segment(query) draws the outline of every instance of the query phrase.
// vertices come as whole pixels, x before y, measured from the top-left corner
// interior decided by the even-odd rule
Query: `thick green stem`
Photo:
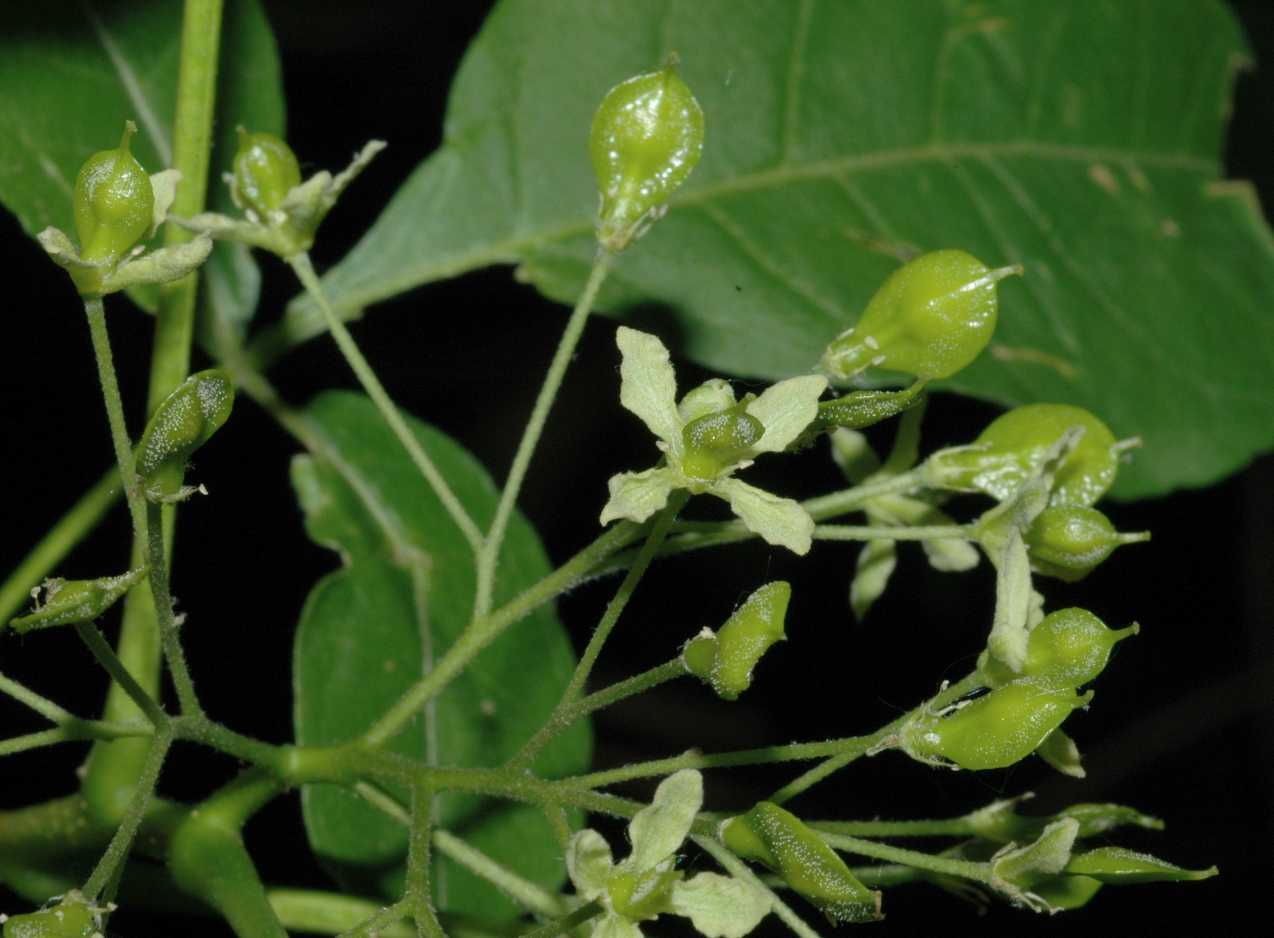
[[[862,756],[866,751],[888,736],[899,731],[902,727],[920,708],[915,708],[880,729],[870,737],[863,737],[871,740],[870,745],[861,751],[848,750],[828,757],[823,763],[809,770],[775,792],[769,800],[781,804],[801,793]],[[939,708],[953,702],[983,686],[979,673],[975,671],[956,683],[947,686],[920,707]]]
[[[86,535],[96,527],[121,495],[118,467],[112,467],[50,528],[0,586],[0,629],[30,601],[30,591],[40,584]]]
[[[304,288],[308,291],[324,314],[331,333],[351,369],[387,424],[468,542],[475,555],[479,557],[483,547],[483,535],[403,419],[399,411],[342,321],[333,312],[307,253],[301,253],[287,260]]]
[[[203,210],[207,187],[222,18],[222,0],[186,0],[184,7],[173,142],[174,166],[183,175],[172,206],[172,214],[190,218]],[[197,293],[197,276],[193,274],[161,287],[149,379],[147,414],[152,413],[189,372]],[[159,696],[161,651],[156,616],[149,591],[135,589],[127,596],[117,652],[120,659],[150,696]],[[124,792],[131,790],[148,757],[145,745],[128,740],[95,746],[85,775],[85,789],[103,810],[112,811]],[[112,684],[103,714],[108,720],[127,721],[139,715],[134,703],[121,687]],[[191,235],[171,223],[164,231],[165,245],[181,243]],[[146,552],[146,537],[135,537],[132,566],[136,566]],[[171,508],[164,513],[169,550],[174,513]]]
[[[135,539],[141,539],[144,529],[144,501],[136,480],[132,442],[127,430],[123,404],[119,389],[105,317],[102,297],[87,297],[84,302],[117,465],[130,511]]]
[[[494,591],[495,571],[505,532],[528,469],[554,401],[600,289],[609,271],[613,256],[601,250],[596,257],[585,287],[572,312],[551,363],[518,447],[493,520],[479,555],[475,604],[475,615],[481,617],[490,610]]]
[[[812,537],[817,540],[840,541],[871,541],[875,540],[918,541],[953,539],[970,540],[970,532],[964,526],[956,525],[910,526],[890,526],[884,525],[862,526],[840,525],[816,525]]]
[[[606,558],[635,540],[642,527],[628,522],[622,522],[609,529],[559,568],[500,608],[472,622],[435,665],[433,669],[403,695],[369,730],[363,739],[367,744],[378,745],[393,737],[480,652],[508,628],[524,618],[537,608],[573,587]]]
[[[146,513],[148,556],[148,576],[164,653],[177,693],[182,715],[200,715],[202,712],[179,640],[169,587],[161,507],[148,503]]]
[[[819,836],[834,849],[905,865],[932,873],[949,875],[989,884],[991,873],[989,864],[934,855],[850,836],[819,831]]]
[[[114,880],[126,860],[159,778],[163,764],[172,742],[172,734],[166,730],[157,731],[150,743],[149,751],[123,819],[100,861],[91,874],[82,891],[89,900],[96,900],[108,884]]]
[[[593,712],[682,676],[688,673],[683,660],[679,657],[598,691],[554,712],[522,749],[507,765],[511,767],[515,765],[524,766],[549,742],[579,719]]]
[[[77,634],[99,663],[131,698],[153,727],[158,728],[168,725],[169,719],[157,702],[137,682],[102,636],[93,622],[81,622],[74,624]]]

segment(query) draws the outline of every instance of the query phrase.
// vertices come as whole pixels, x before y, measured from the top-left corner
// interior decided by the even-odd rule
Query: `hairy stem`
[[[206,194],[222,20],[222,0],[186,0],[184,6],[173,143],[174,167],[183,174],[172,208],[173,214],[190,218],[203,210]],[[147,414],[151,413],[188,374],[197,296],[197,275],[193,274],[160,288],[149,380]],[[123,623],[117,648],[119,658],[150,695],[158,696],[161,652],[156,614],[149,591],[134,589],[125,600]],[[85,774],[85,790],[96,792],[108,803],[132,787],[148,760],[147,748],[131,740],[95,746]],[[112,684],[104,711],[105,719],[130,720],[139,714],[133,701],[118,685]],[[147,552],[140,516],[134,520],[139,534],[134,538],[133,567]],[[166,246],[187,241],[190,234],[170,223],[163,232]],[[164,512],[170,550],[174,510]],[[126,493],[130,479],[122,478]]]
[[[491,609],[496,566],[506,529],[528,469],[554,401],[600,289],[609,271],[614,256],[605,251],[599,251],[594,261],[589,277],[568,321],[524,430],[490,528],[478,558],[475,614],[482,617]]]
[[[307,890],[277,888],[267,890],[267,898],[281,924],[290,931],[333,935],[348,931],[383,911],[382,907],[371,901],[341,894]],[[381,938],[409,938],[415,933],[405,925],[390,923],[383,926],[380,932]]]
[[[899,526],[880,525],[866,526],[836,525],[816,525],[812,537],[817,540],[840,541],[871,541],[875,540],[916,541],[951,539],[969,540],[971,536],[969,530],[961,525]]]
[[[365,391],[428,484],[478,557],[484,548],[482,533],[405,422],[399,411],[342,321],[333,312],[307,253],[303,252],[288,259],[289,263],[302,285],[311,295],[325,316],[329,329],[341,352]]]
[[[519,938],[555,938],[594,918],[604,911],[599,901],[595,900],[583,905],[574,911],[554,921],[523,933]]]
[[[87,297],[84,302],[118,470],[128,504],[135,538],[140,539],[144,531],[144,501],[137,484],[132,443],[128,433],[105,316],[102,297]]]
[[[199,716],[202,712],[178,637],[169,586],[161,507],[148,503],[146,511],[148,554],[148,573],[163,650],[177,692],[181,713]]]
[[[75,623],[75,629],[81,640],[101,665],[130,697],[153,727],[158,728],[169,725],[169,718],[155,700],[136,680],[119,659],[111,647],[102,636],[95,624],[91,622]]]
[[[818,831],[819,836],[834,849],[904,865],[934,873],[949,875],[984,883],[989,883],[991,874],[989,864],[934,855],[850,836]]]

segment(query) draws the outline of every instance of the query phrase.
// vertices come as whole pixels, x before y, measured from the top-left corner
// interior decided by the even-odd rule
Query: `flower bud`
[[[72,197],[74,220],[80,243],[80,258],[88,262],[114,262],[131,250],[146,234],[153,222],[154,194],[150,178],[130,152],[130,140],[137,128],[130,120],[125,127],[119,147],[94,153],[83,165],[75,180]]]
[[[162,501],[179,493],[187,459],[216,432],[229,416],[234,402],[234,389],[227,373],[219,369],[210,369],[190,376],[161,402],[147,426],[137,447],[136,460],[136,473],[148,498]]]
[[[275,135],[262,132],[250,133],[240,126],[238,132],[238,149],[233,161],[235,193],[243,206],[264,218],[279,207],[288,193],[301,182],[301,171],[296,157],[286,142]]]
[[[1030,553],[1032,570],[1070,583],[1080,580],[1099,565],[1120,545],[1150,540],[1149,532],[1120,533],[1103,513],[1091,507],[1079,506],[1056,506],[1044,509],[1023,536]]]
[[[900,733],[899,746],[913,758],[932,764],[950,764],[970,770],[1005,768],[1025,758],[1077,708],[1087,705],[1093,693],[1080,696],[1070,689],[1056,689],[1028,680],[1019,680],[1001,687],[944,714],[934,715],[922,712],[906,724]]]
[[[659,215],[669,197],[685,181],[699,161],[703,144],[704,128],[703,113],[695,97],[670,64],[660,71],[632,77],[608,91],[595,113],[590,134],[589,148],[601,198],[597,236],[603,247],[612,252],[621,251]]]
[[[857,324],[837,338],[824,352],[821,368],[834,382],[848,380],[869,367],[878,367],[927,379],[947,378],[970,364],[987,345],[996,325],[998,304],[996,283],[1001,279],[1022,272],[1020,265],[992,270],[964,251],[940,250],[918,256],[892,273],[872,297]]]
[[[817,907],[834,923],[852,923],[874,921],[880,918],[880,893],[868,889],[854,876],[841,858],[812,830],[791,813],[770,802],[760,802],[744,815],[728,819],[721,824],[721,839],[738,856],[761,863],[782,877],[790,887]]]
[[[991,423],[972,445],[936,452],[927,463],[925,473],[931,486],[962,491],[981,491],[1000,501],[1007,499],[1025,479],[1035,471],[1046,458],[1049,450],[1069,429],[1082,428],[1083,435],[1062,461],[1055,475],[1049,503],[1056,506],[1092,506],[1107,492],[1115,480],[1119,454],[1129,443],[1117,443],[1105,424],[1085,409],[1063,404],[1032,404],[1010,410]]]

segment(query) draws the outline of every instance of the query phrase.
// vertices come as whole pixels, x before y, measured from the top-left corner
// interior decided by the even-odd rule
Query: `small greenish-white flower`
[[[622,518],[641,523],[665,506],[672,490],[685,489],[694,494],[710,494],[725,500],[747,527],[767,541],[804,555],[810,548],[814,522],[798,502],[772,494],[731,477],[751,464],[758,454],[784,451],[818,415],[818,399],[827,387],[824,377],[811,375],[784,380],[756,396],[750,394],[738,401],[728,381],[712,379],[689,392],[677,403],[675,376],[667,349],[656,336],[621,326],[616,335],[621,354],[621,404],[642,420],[658,440],[657,446],[666,456],[663,464],[647,471],[621,473],[609,479],[609,499],[600,516],[601,524]]]
[[[682,770],[665,779],[658,787],[651,805],[638,812],[629,824],[630,856],[616,865],[607,842],[592,828],[576,832],[568,846],[566,858],[570,877],[581,900],[599,902],[605,911],[594,923],[591,938],[642,938],[639,923],[666,913],[688,917],[697,931],[709,938],[741,938],[753,929],[772,908],[769,893],[752,883],[714,873],[700,873],[687,880],[675,869],[677,853],[703,803],[702,775],[695,770]]]
[[[235,159],[235,172],[224,174],[235,204],[245,213],[241,219],[215,213],[203,213],[187,219],[173,218],[175,222],[190,230],[207,234],[215,239],[235,241],[270,251],[286,259],[307,251],[311,247],[318,227],[345,189],[386,145],[383,141],[371,141],[364,146],[345,170],[334,176],[324,169],[301,183],[296,158],[285,142],[271,134],[246,132],[240,127],[240,147]]]

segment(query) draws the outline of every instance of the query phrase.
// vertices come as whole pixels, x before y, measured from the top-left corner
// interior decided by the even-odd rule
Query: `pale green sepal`
[[[1083,766],[1081,754],[1077,746],[1071,738],[1059,728],[1050,733],[1035,751],[1037,755],[1058,772],[1077,779],[1086,778],[1086,771]]]
[[[652,803],[638,812],[629,824],[629,835],[633,852],[621,865],[625,870],[646,871],[673,855],[685,838],[703,801],[702,777],[697,770],[680,770],[665,779],[657,788]]]
[[[591,934],[591,938],[643,938],[643,934],[638,926],[629,920],[610,911],[597,922]]]
[[[746,412],[760,421],[766,431],[752,448],[754,453],[783,451],[818,415],[818,399],[827,388],[827,381],[823,376],[809,375],[782,381],[768,388],[757,398],[745,406]]]
[[[49,226],[37,234],[37,240],[52,260],[60,266],[68,270],[105,270],[108,265],[108,261],[92,262],[82,260],[74,244],[68,236],[58,228]]]
[[[274,253],[285,253],[290,245],[285,236],[274,230],[254,222],[240,220],[216,213],[202,213],[189,218],[171,217],[171,221],[181,227],[193,232],[206,234],[217,240],[238,242],[248,246],[268,250]]]
[[[1009,533],[995,562],[997,573],[996,604],[992,628],[986,645],[992,655],[1015,673],[1021,673],[1025,664],[1028,640],[1028,622],[1033,591],[1031,581],[1029,556],[1020,532],[1014,527]]]
[[[573,834],[566,851],[566,863],[568,874],[578,895],[585,900],[592,900],[603,893],[613,868],[613,860],[610,847],[596,830],[584,829]]]
[[[864,545],[858,556],[854,576],[851,582],[849,594],[850,605],[856,619],[861,622],[873,604],[883,593],[896,566],[896,546],[893,540],[873,540]]]
[[[833,460],[847,480],[853,484],[859,484],[878,470],[881,465],[880,459],[871,447],[865,435],[858,431],[845,428],[838,428],[830,434],[829,438]]]
[[[696,931],[708,938],[741,938],[753,930],[771,909],[771,896],[767,891],[736,878],[706,872],[675,884],[672,889],[671,902],[673,913],[690,918]]]
[[[997,852],[990,861],[991,869],[990,885],[1015,903],[1042,912],[1051,912],[1056,910],[1031,890],[1034,885],[1062,872],[1070,861],[1073,848],[1079,832],[1080,822],[1073,818],[1063,818],[1048,825],[1038,839],[1031,844],[1021,847],[1011,844]]]
[[[643,522],[664,507],[677,480],[674,475],[666,466],[635,473],[631,472],[615,474],[608,482],[610,497],[600,516],[600,522],[603,526],[614,520],[622,518],[638,523]]]
[[[814,522],[804,507],[794,500],[776,496],[736,479],[720,480],[710,489],[711,493],[727,500],[733,511],[750,531],[762,537],[767,543],[786,547],[799,555],[807,554],[811,546]]]
[[[321,221],[332,208],[343,191],[386,145],[384,141],[372,140],[364,146],[346,169],[334,177],[327,171],[320,171],[300,185],[290,190],[268,221],[273,224],[286,220],[293,229],[311,240]]]
[[[662,441],[674,456],[680,454],[682,446],[682,422],[677,408],[675,375],[667,348],[657,337],[621,325],[616,332],[616,341],[622,355],[620,400],[623,406],[641,419],[652,433]]]
[[[686,393],[678,406],[678,414],[683,424],[687,424],[698,418],[726,410],[734,406],[737,402],[733,389],[729,382],[720,378],[712,378]]]
[[[139,284],[164,283],[179,279],[195,270],[205,262],[212,249],[212,239],[205,235],[201,235],[187,242],[145,253],[134,259],[123,262],[105,278],[102,293],[115,292]]]
[[[182,177],[181,171],[176,169],[169,169],[149,176],[153,192],[153,203],[152,222],[146,237],[151,238],[167,219],[169,211],[175,198],[176,189]]]

